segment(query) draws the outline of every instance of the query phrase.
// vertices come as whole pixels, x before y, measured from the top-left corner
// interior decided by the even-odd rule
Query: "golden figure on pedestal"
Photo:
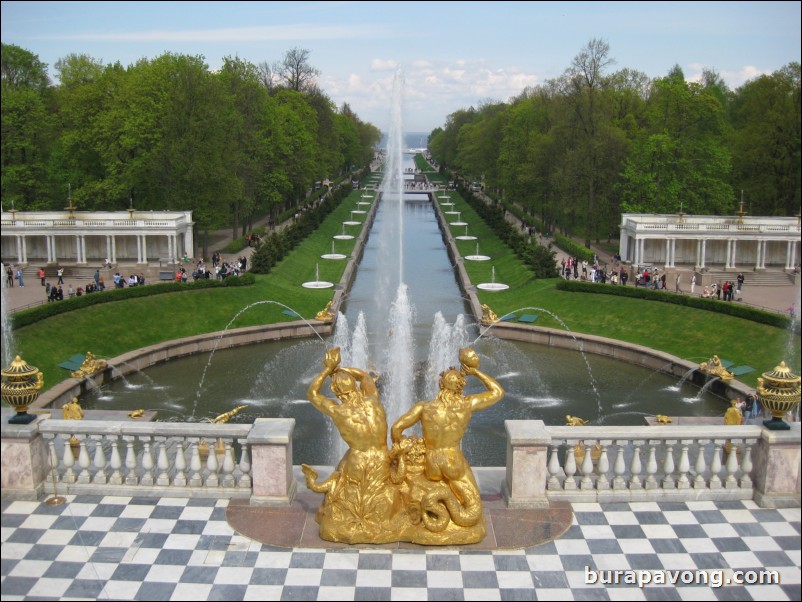
[[[373,379],[367,372],[354,368],[341,367],[339,347],[326,352],[323,371],[309,385],[308,397],[314,406],[333,420],[349,449],[331,476],[318,484],[315,470],[306,465],[302,467],[309,489],[326,495],[317,513],[321,539],[350,543],[381,543],[401,541],[439,545],[475,543],[483,539],[486,531],[478,485],[459,446],[474,411],[490,407],[503,397],[504,391],[495,380],[479,371],[479,358],[472,349],[460,350],[461,369],[451,368],[441,374],[439,392],[433,400],[417,403],[393,425],[391,431],[393,446],[388,450],[386,417]],[[463,395],[466,376],[474,376],[486,387],[483,393]],[[339,403],[321,394],[321,388],[328,377]],[[405,437],[402,432],[420,422],[424,437]]]
[[[332,321],[334,318],[334,314],[331,312],[332,300],[329,300],[325,308],[317,313],[315,317],[316,320],[326,322]]]
[[[718,355],[715,355],[706,362],[699,365],[699,371],[709,375],[718,377],[723,381],[728,381],[734,378],[734,374],[726,369],[723,365]]]
[[[499,318],[487,304],[481,304],[482,314],[481,320],[480,320],[483,325],[489,326],[499,321]]]
[[[71,372],[71,376],[74,378],[82,378],[89,376],[106,369],[108,366],[106,360],[97,360],[91,351],[87,353],[83,362],[78,371]]]

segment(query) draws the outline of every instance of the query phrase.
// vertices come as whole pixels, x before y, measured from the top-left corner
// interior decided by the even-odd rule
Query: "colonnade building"
[[[68,264],[83,265],[102,262],[107,259],[114,264],[121,262],[142,265],[177,262],[181,257],[192,257],[194,249],[192,211],[131,211],[44,211],[40,212],[14,211],[2,211],[1,249],[3,261],[20,264]]]
[[[657,265],[668,268],[691,267],[697,271],[709,269],[746,271],[772,269],[794,270],[799,263],[800,251],[800,217],[705,216],[680,214],[622,214],[619,251],[622,261],[638,266]]]

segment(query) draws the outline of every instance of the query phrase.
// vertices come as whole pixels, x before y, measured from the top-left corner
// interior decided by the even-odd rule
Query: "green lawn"
[[[325,221],[319,229],[284,259],[270,274],[257,277],[253,286],[190,291],[103,304],[52,317],[14,332],[17,350],[28,363],[44,371],[46,388],[68,376],[57,364],[76,354],[91,351],[99,357],[113,357],[130,350],[168,340],[222,329],[293,320],[282,313],[285,304],[306,318],[312,318],[332,297],[333,289],[304,289],[301,282],[318,279],[338,283],[347,262],[321,259],[320,255],[332,252],[332,235],[339,234],[364,191],[354,191]],[[516,310],[540,314],[537,326],[564,327],[543,310],[556,314],[570,330],[619,339],[652,347],[692,361],[704,361],[715,353],[738,364],[750,364],[758,370],[741,378],[753,386],[759,373],[772,368],[782,359],[789,360],[794,371],[799,372],[800,354],[799,337],[779,329],[712,312],[663,303],[610,296],[556,291],[553,279],[537,280],[455,192],[450,193],[461,220],[469,223],[468,232],[479,237],[479,252],[492,258],[489,262],[464,262],[472,283],[489,282],[495,267],[495,280],[512,286],[504,292],[479,292],[479,298],[500,316]],[[335,252],[350,255],[355,242],[336,240]],[[476,253],[476,241],[459,241],[459,251],[465,255]],[[455,235],[464,234],[465,226],[451,227]],[[360,227],[348,226],[348,233],[357,234]],[[451,222],[458,216],[447,216]]]

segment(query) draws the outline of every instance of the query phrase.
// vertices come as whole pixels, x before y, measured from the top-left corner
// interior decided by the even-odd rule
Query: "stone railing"
[[[800,507],[800,423],[795,423],[791,431],[770,431],[760,426],[680,425],[632,427],[546,427],[541,420],[507,421],[507,463],[503,491],[509,507],[546,507],[553,501],[586,502],[717,500],[753,499],[764,507]],[[251,504],[287,505],[292,501],[297,487],[292,464],[293,419],[257,419],[253,425],[137,422],[114,420],[64,420],[41,417],[29,425],[8,425],[9,412],[4,410],[2,426],[2,493],[4,499],[29,499],[47,495],[84,494],[225,498],[248,498]]]
[[[595,502],[713,500],[754,499],[764,506],[798,506],[800,498],[800,432],[798,422],[791,431],[771,431],[759,426],[672,425],[633,427],[547,427],[540,421],[506,421],[508,439],[506,497],[510,506],[544,506],[554,500]]]
[[[255,504],[288,504],[295,493],[292,477],[292,435],[294,419],[259,419],[253,424],[230,424],[139,422],[116,420],[65,420],[42,417],[28,425],[8,425],[10,413],[4,410],[2,428],[2,488],[4,497],[21,498],[73,494],[132,495],[150,497],[248,498]],[[258,465],[255,469],[251,458],[256,459]]]

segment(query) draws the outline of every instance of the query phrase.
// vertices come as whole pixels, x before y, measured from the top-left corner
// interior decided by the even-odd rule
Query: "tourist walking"
[[[41,283],[42,286],[45,286],[46,282],[45,279],[46,277],[45,270],[43,267],[39,269],[38,273]]]
[[[63,276],[64,270],[62,267],[58,267],[57,272],[58,279],[57,284],[59,285],[63,285],[64,283]]]
[[[14,287],[14,273],[12,267],[9,265],[6,271],[7,279],[7,285],[10,289]]]
[[[22,270],[19,267],[16,272],[16,276],[18,281],[19,287],[22,288],[24,287],[24,278]]]

